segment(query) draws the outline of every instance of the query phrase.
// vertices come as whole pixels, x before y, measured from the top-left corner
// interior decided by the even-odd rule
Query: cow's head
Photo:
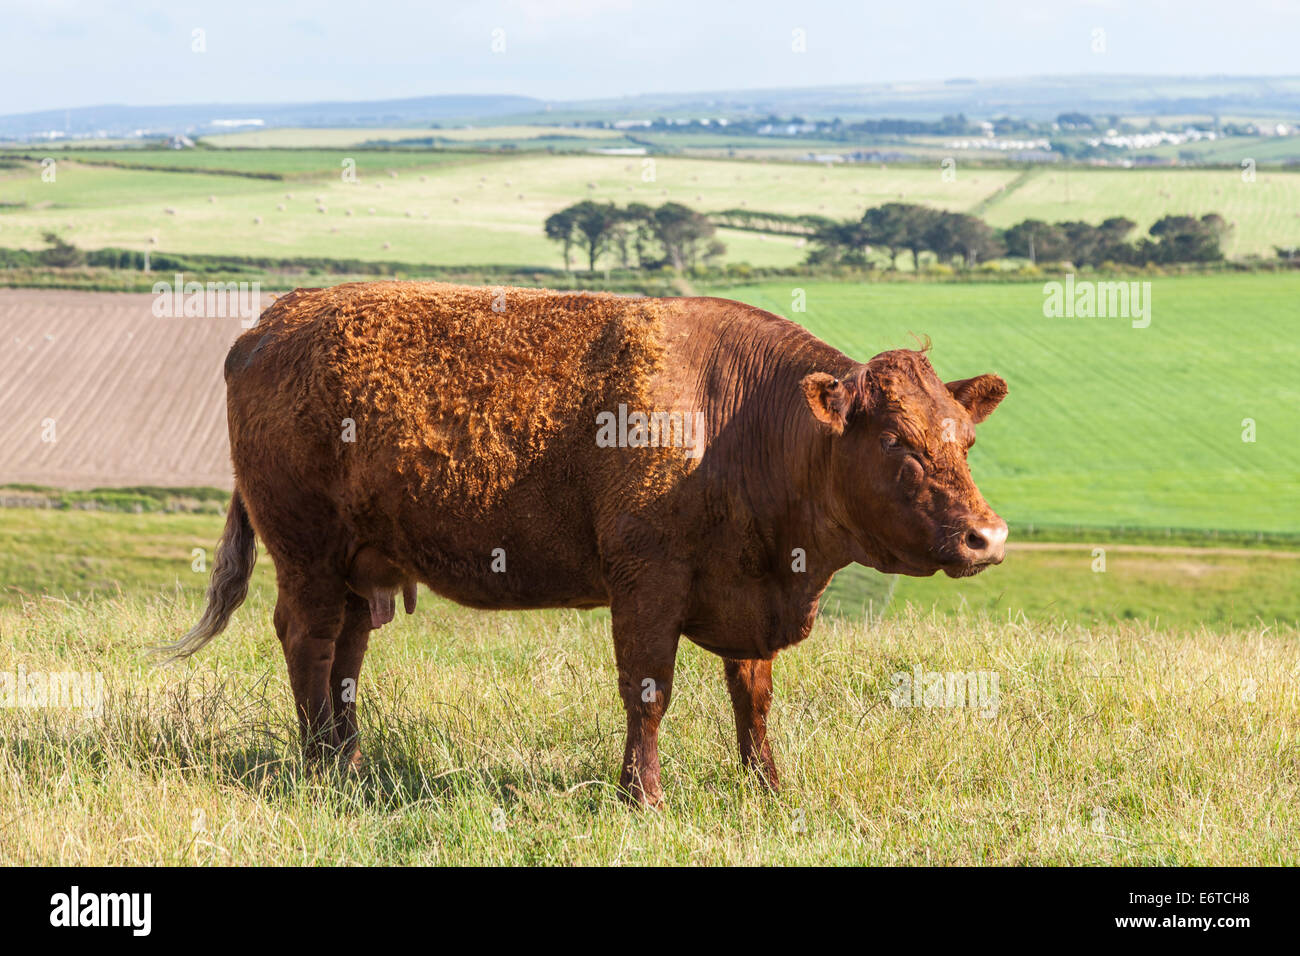
[[[1008,525],[988,506],[972,479],[965,456],[975,439],[974,426],[988,417],[1007,393],[1006,382],[990,374],[944,384],[921,351],[898,350],[880,354],[840,379],[820,371],[801,380],[808,407],[830,441],[829,508],[854,539],[853,559],[887,572],[926,576],[941,569],[954,578],[971,575],[1002,560]]]

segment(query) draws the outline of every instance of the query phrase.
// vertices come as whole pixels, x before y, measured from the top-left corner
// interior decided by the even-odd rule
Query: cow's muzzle
[[[975,519],[958,526],[951,534],[948,543],[948,560],[944,562],[944,570],[950,577],[961,577],[973,575],[987,567],[1001,563],[1004,559],[1008,528],[1005,522],[994,514],[980,519]]]

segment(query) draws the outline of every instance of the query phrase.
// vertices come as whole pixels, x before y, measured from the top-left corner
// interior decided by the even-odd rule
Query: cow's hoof
[[[657,784],[647,787],[638,782],[620,782],[619,795],[628,804],[636,807],[654,810],[661,809],[665,803],[663,788]]]
[[[655,793],[646,793],[642,791],[631,793],[624,791],[621,795],[627,804],[635,808],[656,811],[661,810],[665,805],[665,799],[662,791]]]
[[[774,765],[768,764],[750,764],[747,769],[759,779],[767,790],[773,794],[780,794],[780,783],[779,776]]]

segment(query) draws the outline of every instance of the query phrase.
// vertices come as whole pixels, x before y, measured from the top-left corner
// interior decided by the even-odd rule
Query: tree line
[[[872,250],[883,250],[892,269],[902,253],[910,253],[914,269],[919,267],[921,253],[931,254],[937,262],[967,267],[1006,256],[1028,259],[1031,263],[1065,261],[1078,265],[1208,262],[1224,259],[1219,243],[1231,228],[1220,215],[1167,215],[1152,225],[1146,235],[1132,242],[1129,237],[1138,224],[1122,216],[1109,218],[1098,225],[1077,221],[1051,223],[1031,218],[999,231],[971,214],[938,210],[916,204],[893,202],[866,210],[861,219],[832,222],[812,233],[808,264],[836,263],[865,265]]]
[[[1222,261],[1221,243],[1231,228],[1220,215],[1168,215],[1155,222],[1143,236],[1130,238],[1138,224],[1123,216],[1111,217],[1096,225],[1081,221],[1048,222],[1031,218],[1005,229],[995,229],[975,215],[934,209],[920,204],[893,202],[867,209],[860,219],[837,220],[817,215],[795,215],[734,208],[706,216],[674,201],[655,207],[636,202],[620,207],[611,202],[584,200],[550,216],[544,223],[545,235],[561,245],[566,270],[571,270],[575,252],[583,253],[592,272],[602,256],[611,256],[625,269],[689,268],[714,262],[726,249],[715,236],[717,226],[805,237],[811,245],[806,264],[867,266],[871,256],[883,254],[890,269],[897,269],[900,255],[909,254],[914,270],[920,267],[923,254],[962,269],[1007,256],[1032,262],[1068,262],[1079,266],[1163,264]]]
[[[598,259],[604,255],[613,255],[623,269],[653,269],[669,265],[678,269],[692,269],[698,263],[708,264],[726,252],[725,244],[715,238],[716,227],[708,217],[680,203],[670,202],[654,207],[641,203],[630,203],[622,208],[613,203],[584,200],[549,216],[543,225],[546,236],[561,245],[566,269],[570,271],[573,252],[578,250],[585,254],[589,269],[595,272]]]

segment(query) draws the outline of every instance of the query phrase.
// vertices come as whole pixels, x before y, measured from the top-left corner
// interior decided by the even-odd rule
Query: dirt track
[[[153,295],[44,290],[0,290],[0,482],[26,482],[70,488],[148,484],[231,487],[222,366],[228,346],[242,330],[238,318],[156,318],[152,313]],[[48,419],[53,419],[54,441],[49,440]]]

